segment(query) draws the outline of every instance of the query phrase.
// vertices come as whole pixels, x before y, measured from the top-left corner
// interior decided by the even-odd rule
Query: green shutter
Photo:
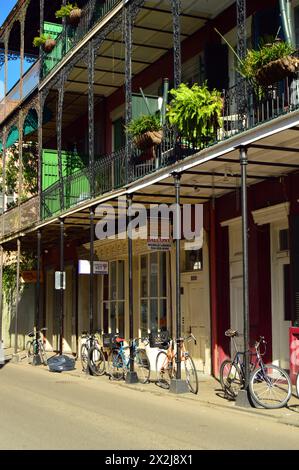
[[[142,95],[140,94],[132,94],[132,118],[134,119],[142,115],[148,115],[150,110],[150,114],[154,114],[159,111],[159,101],[158,103],[159,96],[145,95],[145,100],[146,98],[147,106],[144,99]]]

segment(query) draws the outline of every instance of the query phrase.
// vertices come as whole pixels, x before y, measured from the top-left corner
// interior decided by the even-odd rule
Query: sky
[[[17,2],[17,0],[0,0],[0,26],[1,26],[11,10]],[[2,99],[4,92],[4,68],[3,66],[0,70],[0,100]]]

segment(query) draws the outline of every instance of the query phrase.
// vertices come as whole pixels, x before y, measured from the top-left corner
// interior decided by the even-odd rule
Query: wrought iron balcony
[[[0,101],[0,123],[16,108],[23,99],[25,99],[38,84],[39,80],[40,62],[39,60],[33,64],[27,72],[23,75],[22,79],[18,81],[5,97]]]
[[[122,0],[107,0],[103,3],[96,2],[90,0],[82,10],[82,15],[79,23],[76,28],[70,25],[66,25],[65,31],[63,30],[56,39],[56,45],[50,53],[43,55],[42,78],[46,77],[49,73],[63,58],[95,25],[100,20],[106,16],[110,12],[111,12],[116,5],[122,2]]]
[[[7,237],[15,233],[28,228],[35,225],[39,221],[40,217],[40,200],[39,196],[33,196],[25,202],[3,213],[0,217],[0,232],[1,238]]]

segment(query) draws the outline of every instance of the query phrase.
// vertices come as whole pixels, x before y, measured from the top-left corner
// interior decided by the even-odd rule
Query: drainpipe
[[[281,19],[282,17],[282,22],[284,34],[287,42],[295,47],[296,45],[294,29],[293,13],[292,4],[292,0],[279,0]]]

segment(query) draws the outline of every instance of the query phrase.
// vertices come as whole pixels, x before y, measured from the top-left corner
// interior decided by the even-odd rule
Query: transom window
[[[164,252],[154,252],[140,256],[140,327],[142,336],[144,336],[151,332],[157,331],[162,328],[167,328],[167,273],[166,266],[167,254]]]

